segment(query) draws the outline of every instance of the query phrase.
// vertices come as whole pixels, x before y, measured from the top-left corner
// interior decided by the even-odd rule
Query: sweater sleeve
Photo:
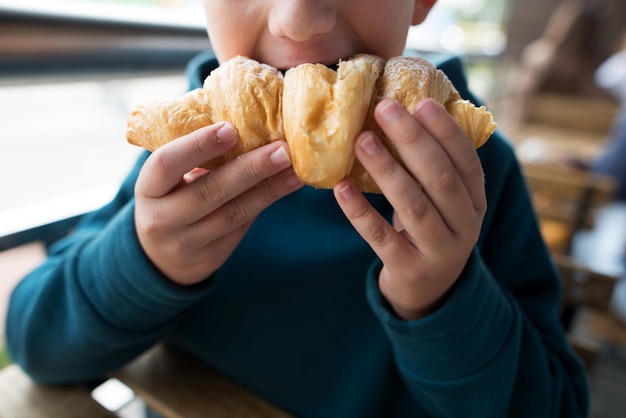
[[[392,312],[378,288],[378,277],[381,267],[380,262],[372,267],[368,279],[368,299],[391,341],[398,367],[415,400],[428,416],[447,417],[465,416],[514,417],[586,417],[588,406],[587,385],[583,367],[570,349],[559,320],[560,282],[541,237],[519,166],[508,150],[494,142],[483,156],[490,207],[484,222],[480,239],[446,303],[433,314],[416,321],[400,321]],[[500,171],[494,180],[489,158],[498,161]],[[499,159],[495,158],[494,147],[499,148]],[[509,163],[502,166],[503,157]]]
[[[121,366],[147,349],[168,331],[176,314],[204,296],[211,288],[210,279],[197,286],[183,287],[172,283],[153,266],[141,248],[135,233],[133,213],[134,209],[133,190],[136,177],[143,160],[141,159],[112,202],[98,211],[85,216],[72,234],[53,246],[46,261],[21,281],[11,295],[7,317],[7,344],[12,358],[35,380],[42,383],[60,383],[98,378],[104,373]]]

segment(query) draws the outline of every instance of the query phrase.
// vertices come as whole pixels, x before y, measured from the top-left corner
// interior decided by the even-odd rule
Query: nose
[[[285,1],[274,2],[278,5],[272,8],[268,21],[269,31],[275,36],[285,37],[298,42],[305,41],[316,35],[331,32],[336,25],[337,15],[336,7],[332,1],[324,0],[285,0]]]

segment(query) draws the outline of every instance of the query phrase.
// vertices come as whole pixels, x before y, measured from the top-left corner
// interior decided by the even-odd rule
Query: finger
[[[190,240],[205,241],[210,237],[222,237],[233,233],[248,225],[265,209],[277,200],[298,189],[304,185],[298,178],[292,168],[290,167],[256,185],[235,198],[229,201],[193,224],[188,233]]]
[[[270,177],[289,167],[291,163],[287,144],[283,141],[276,141],[248,152],[200,177],[186,186],[178,189],[163,198],[161,210],[167,213],[176,213],[178,222],[189,224],[195,222],[216,210],[226,203]]]
[[[480,160],[471,142],[444,108],[431,99],[419,102],[414,111],[415,116],[432,136],[440,138],[439,143],[450,159],[465,184],[471,200],[477,212],[483,212],[486,208],[486,199],[484,191],[484,174]]]
[[[426,242],[430,244],[443,244],[448,236],[441,233],[447,227],[440,214],[415,178],[397,161],[372,132],[364,132],[357,139],[357,145],[354,150],[357,157],[379,186],[383,193],[395,210],[396,218],[402,226],[406,228],[422,242]],[[419,247],[419,242],[414,243]]]
[[[405,226],[410,230],[420,227],[426,219],[435,219],[429,212],[434,208],[449,230],[457,232],[464,230],[467,226],[466,217],[468,211],[473,209],[472,202],[461,177],[443,148],[439,143],[420,123],[416,118],[409,114],[399,102],[390,100],[382,102],[376,109],[376,116],[378,123],[396,147],[407,169],[422,187],[425,194],[433,205],[428,205],[421,196],[414,193],[405,197],[398,194],[398,202],[392,202]]]
[[[384,264],[395,264],[395,260],[406,260],[411,257],[412,249],[406,240],[402,238],[401,233],[395,230],[379,212],[375,210],[367,200],[360,192],[355,184],[350,180],[343,180],[336,185],[333,190],[336,199],[340,207],[348,219],[355,229],[371,247]]]
[[[171,141],[154,151],[147,160],[142,169],[136,185],[136,193],[149,197],[160,197],[165,195],[178,185],[185,174],[206,162],[221,155],[236,144],[239,138],[237,133],[230,123],[221,122],[197,130],[176,140]]]

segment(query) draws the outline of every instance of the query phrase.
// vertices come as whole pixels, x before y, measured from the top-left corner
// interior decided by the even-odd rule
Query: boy
[[[538,231],[518,166],[509,146],[496,135],[477,153],[442,107],[425,99],[412,116],[394,100],[378,104],[376,120],[398,148],[407,169],[396,163],[371,132],[358,136],[355,153],[385,194],[364,197],[348,179],[338,183],[333,192],[302,187],[291,169],[286,143],[273,142],[209,173],[193,168],[231,148],[239,138],[229,124],[220,122],[170,143],[139,162],[112,203],[85,219],[73,235],[54,246],[47,262],[23,281],[13,293],[8,319],[8,343],[14,359],[39,382],[52,383],[90,379],[129,361],[161,339],[194,356],[296,416],[325,417],[528,417],[585,416],[588,405],[584,372],[567,345],[558,317],[559,283]],[[408,27],[423,22],[435,0],[204,0],[208,30],[218,61],[242,54],[283,69],[305,62],[333,63],[362,51],[388,58],[402,53]],[[197,87],[218,62],[203,55],[189,65],[192,87]],[[463,96],[470,97],[457,59],[442,64]]]

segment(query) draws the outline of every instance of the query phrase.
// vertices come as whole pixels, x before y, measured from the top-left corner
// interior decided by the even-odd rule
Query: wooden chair
[[[572,240],[576,232],[580,230],[590,228],[593,224],[596,209],[609,202],[612,198],[617,183],[612,177],[581,170],[568,169],[548,164],[535,164],[525,163],[523,167],[524,174],[531,193],[535,210],[539,219],[543,237],[551,251],[558,254],[568,254],[571,248]]]
[[[558,254],[554,254],[553,259],[561,275],[562,283],[562,322],[569,335],[570,343],[585,365],[588,371],[592,370],[594,363],[602,348],[602,341],[586,338],[574,332],[573,326],[577,314],[584,310],[590,310],[596,313],[612,317],[610,308],[614,288],[617,281],[616,277],[600,273],[584,266],[568,256]]]

